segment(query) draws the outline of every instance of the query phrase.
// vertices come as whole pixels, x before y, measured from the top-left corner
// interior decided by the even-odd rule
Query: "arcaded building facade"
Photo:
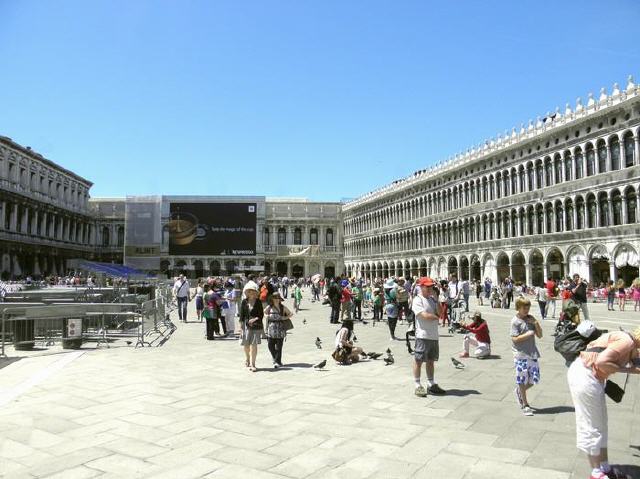
[[[345,265],[348,274],[368,278],[395,275],[428,275],[442,279],[454,271],[466,279],[491,278],[495,282],[507,276],[529,285],[540,285],[547,276],[557,278],[577,272],[595,284],[611,279],[623,278],[628,283],[638,276],[638,253],[640,249],[640,219],[637,202],[640,183],[640,89],[630,77],[624,90],[615,85],[610,93],[602,89],[599,96],[590,95],[585,105],[579,98],[574,109],[569,106],[489,141],[435,167],[422,170],[343,205]]]

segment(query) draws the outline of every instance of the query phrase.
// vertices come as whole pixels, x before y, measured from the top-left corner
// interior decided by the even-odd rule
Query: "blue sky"
[[[92,196],[123,196],[129,194],[181,194],[301,196],[319,201],[354,197],[434,163],[564,104],[618,82],[624,87],[628,73],[640,77],[640,43],[637,38],[640,12],[639,1],[425,1],[325,0],[141,1],[43,1],[0,0],[0,79],[0,132],[94,182]]]

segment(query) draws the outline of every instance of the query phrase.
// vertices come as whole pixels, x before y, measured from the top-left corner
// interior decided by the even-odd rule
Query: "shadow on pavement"
[[[574,407],[566,406],[555,406],[553,407],[536,409],[535,407],[534,410],[537,415],[538,414],[557,414],[571,412],[575,412],[575,411]]]
[[[618,477],[625,478],[629,478],[633,479],[640,478],[640,466],[634,465],[614,465],[613,467],[618,474],[617,478]]]
[[[285,364],[284,367],[291,368],[311,368],[313,364],[309,363],[291,363],[289,364]]]
[[[1,369],[8,366],[13,363],[18,361],[22,358],[18,357],[12,357],[10,358],[0,358],[0,369]]]
[[[451,389],[447,389],[446,391],[446,395],[444,396],[449,396],[462,397],[470,395],[478,395],[482,394],[479,391],[475,390],[469,390]]]

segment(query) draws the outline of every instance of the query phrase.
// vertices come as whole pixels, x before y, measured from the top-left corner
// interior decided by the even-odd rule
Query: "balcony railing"
[[[264,245],[264,249],[265,253],[274,253],[280,256],[313,256],[322,253],[334,253],[338,251],[338,247],[334,246],[308,245]]]

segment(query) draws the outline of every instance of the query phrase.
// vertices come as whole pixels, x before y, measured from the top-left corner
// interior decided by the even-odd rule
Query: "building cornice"
[[[618,83],[614,83],[612,93],[608,95],[605,88],[601,89],[599,98],[596,100],[590,92],[586,107],[582,103],[581,97],[577,98],[575,110],[567,102],[564,113],[560,112],[560,107],[556,108],[555,114],[549,113],[542,119],[538,116],[537,121],[529,120],[528,126],[521,124],[519,131],[514,127],[510,133],[501,134],[450,158],[402,179],[393,182],[360,197],[343,205],[343,212],[395,195],[419,184],[442,177],[464,167],[468,167],[510,149],[524,146],[528,142],[539,139],[545,135],[557,131],[562,127],[572,126],[586,119],[607,113],[615,107],[640,97],[640,86],[635,84],[632,76],[628,76],[626,90],[620,90]]]

